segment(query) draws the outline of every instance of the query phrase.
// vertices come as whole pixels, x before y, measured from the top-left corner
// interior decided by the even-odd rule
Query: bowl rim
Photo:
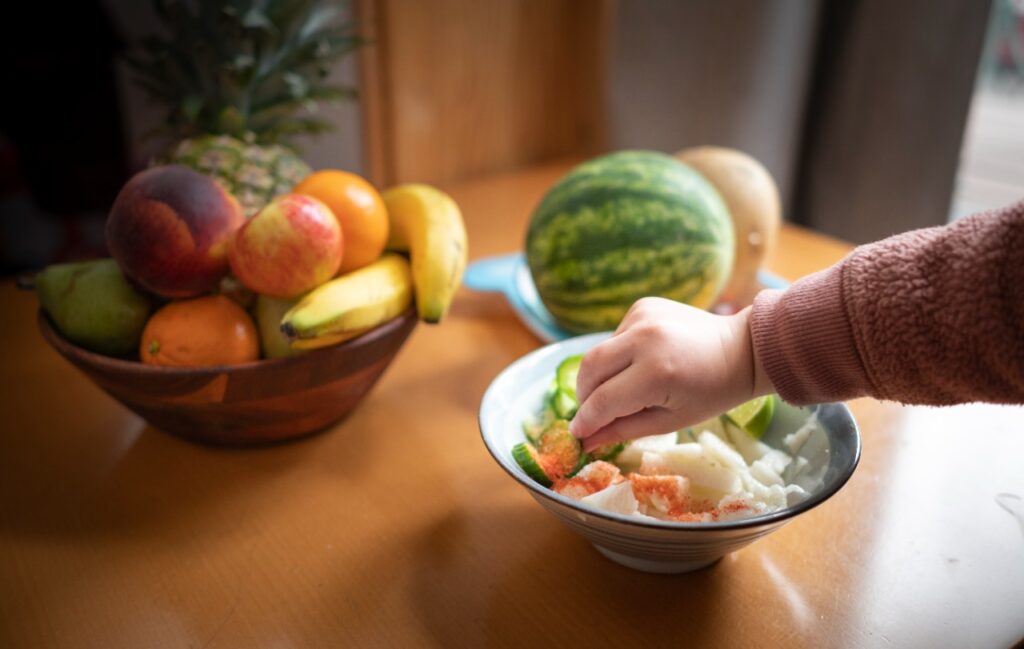
[[[561,495],[518,473],[508,464],[488,438],[483,418],[484,405],[495,398],[496,388],[504,377],[542,354],[550,353],[552,349],[573,343],[580,344],[583,339],[593,338],[593,342],[587,341],[586,349],[590,348],[599,340],[610,336],[612,332],[597,332],[550,343],[521,356],[503,369],[491,382],[485,392],[478,410],[478,426],[482,440],[488,452],[500,467],[515,480],[528,489],[532,495],[542,497],[573,510],[608,521],[661,531],[738,530],[780,524],[818,506],[836,494],[851,478],[860,461],[862,442],[859,425],[845,403],[816,404],[821,407],[834,408],[847,416],[852,426],[853,455],[848,467],[844,468],[827,487],[796,504],[773,512],[759,514],[746,518],[728,521],[689,522],[640,519],[599,509]]]
[[[61,334],[43,308],[37,309],[37,324],[44,338],[50,345],[64,356],[80,360],[88,365],[122,371],[155,376],[213,376],[228,372],[250,372],[302,363],[326,354],[334,354],[366,346],[399,330],[411,319],[418,319],[415,305],[410,305],[403,312],[363,334],[338,344],[310,350],[298,355],[228,364],[194,367],[185,367],[150,365],[143,362],[91,351],[72,342]]]

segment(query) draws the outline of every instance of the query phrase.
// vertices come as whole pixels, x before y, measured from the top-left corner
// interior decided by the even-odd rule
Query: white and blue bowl
[[[660,573],[679,573],[702,568],[766,535],[831,497],[847,482],[859,461],[861,444],[859,430],[848,408],[842,404],[824,404],[807,408],[800,408],[780,402],[771,426],[762,439],[768,445],[786,450],[782,443],[784,437],[801,426],[812,411],[817,413],[819,425],[799,453],[810,462],[801,474],[800,483],[811,495],[804,501],[782,510],[736,521],[701,523],[648,521],[606,512],[562,496],[540,485],[525,474],[510,455],[512,447],[525,439],[522,422],[540,411],[544,395],[559,362],[567,356],[585,352],[610,334],[600,333],[576,337],[550,344],[526,355],[511,364],[496,377],[485,393],[480,408],[479,423],[483,440],[489,452],[503,469],[526,489],[535,500],[562,522],[592,543],[600,553],[615,562],[642,571]]]

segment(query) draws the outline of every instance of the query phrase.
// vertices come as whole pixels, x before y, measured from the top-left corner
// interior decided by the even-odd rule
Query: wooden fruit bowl
[[[398,317],[351,341],[292,357],[205,368],[165,368],[93,353],[69,342],[58,333],[43,310],[38,313],[38,325],[46,341],[102,389],[158,429],[196,441],[220,445],[249,446],[297,438],[324,429],[352,411],[380,377],[419,321],[413,306]]]

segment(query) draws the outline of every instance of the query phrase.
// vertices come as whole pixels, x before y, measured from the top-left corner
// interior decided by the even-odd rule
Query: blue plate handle
[[[463,278],[464,284],[469,288],[483,292],[498,292],[504,294],[517,316],[529,330],[544,342],[552,342],[569,338],[577,335],[558,326],[543,304],[537,292],[523,254],[519,252],[477,260],[468,266]],[[766,288],[785,288],[788,284],[784,279],[765,271],[759,271],[758,281]]]

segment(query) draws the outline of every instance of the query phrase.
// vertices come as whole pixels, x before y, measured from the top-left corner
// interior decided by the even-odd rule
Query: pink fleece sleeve
[[[802,279],[783,291],[762,291],[755,300],[750,323],[755,353],[779,395],[794,404],[836,401],[865,396],[908,403],[940,405],[969,402],[1024,403],[1024,200],[1001,210],[971,216],[949,225],[913,231],[857,248],[835,266]]]

